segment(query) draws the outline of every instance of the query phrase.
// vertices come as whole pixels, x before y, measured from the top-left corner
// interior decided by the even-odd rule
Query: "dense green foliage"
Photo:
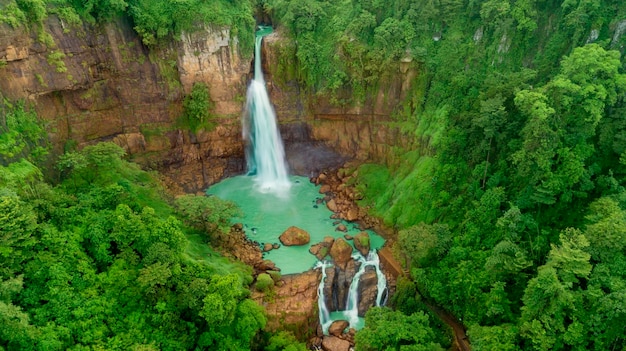
[[[431,351],[442,351],[445,349],[435,342],[435,334],[428,322],[429,316],[420,311],[409,315],[383,307],[375,307],[368,310],[366,315],[365,328],[357,333],[356,338],[356,351],[387,351],[398,350]]]
[[[622,350],[626,336],[625,286],[624,276],[626,219],[626,123],[624,117],[626,82],[622,49],[626,42],[621,21],[626,14],[625,2],[610,0],[572,1],[490,0],[403,1],[349,0],[337,2],[321,0],[266,0],[264,9],[298,41],[294,49],[296,78],[312,92],[335,95],[337,103],[362,103],[369,93],[388,81],[408,62],[419,73],[403,104],[394,111],[394,121],[416,145],[415,150],[394,150],[387,164],[360,166],[357,187],[365,197],[364,202],[389,225],[399,229],[398,250],[409,266],[417,288],[426,299],[452,311],[467,327],[474,350]]]
[[[250,299],[247,284],[252,282],[249,268],[231,262],[206,247],[199,256],[192,247],[202,243],[191,243],[185,234],[195,231],[183,225],[154,176],[123,160],[124,150],[112,143],[102,143],[64,154],[57,163],[62,179],[55,185],[44,182],[36,161],[43,156],[45,133],[34,114],[19,103],[4,106],[0,135],[0,308],[0,350],[157,350],[176,349],[249,350],[256,333],[266,325],[262,308]],[[198,230],[222,231],[233,209],[220,213],[224,204],[213,198],[185,198],[177,201],[177,210]]]
[[[182,117],[185,125],[189,126],[189,127],[193,132],[200,128],[209,129],[213,127],[212,122],[210,119],[212,117],[211,112],[213,108],[213,103],[210,99],[210,93],[208,87],[203,83],[194,83],[191,92],[184,98],[183,103],[184,113]]]
[[[162,1],[156,0],[8,0],[0,3],[0,21],[15,27],[27,24],[39,24],[44,21],[49,14],[56,14],[66,25],[77,26],[84,22],[95,24],[110,21],[119,16],[126,16],[132,20],[135,29],[146,45],[152,46],[164,43],[174,38],[178,38],[183,31],[192,31],[199,25],[205,25],[225,26],[231,28],[231,36],[238,39],[244,54],[252,55],[255,22],[252,16],[253,10],[253,2],[249,0],[239,0],[235,1],[219,0],[207,1],[195,0]]]
[[[444,343],[424,311],[423,298],[449,310],[466,325],[474,350],[624,350],[626,331],[626,148],[624,49],[626,36],[616,32],[626,14],[625,2],[614,0],[390,0],[261,0],[256,4],[292,37],[295,67],[282,68],[311,93],[326,94],[337,104],[361,104],[383,84],[392,84],[402,66],[418,72],[405,100],[393,114],[394,122],[413,142],[414,150],[396,149],[386,165],[361,165],[356,186],[375,213],[399,231],[397,249],[410,268],[412,282],[400,284],[394,310],[374,309],[368,315],[368,327],[357,335],[358,349],[439,349]],[[191,248],[185,234],[201,232],[204,243],[223,236],[231,205],[208,198],[184,197],[173,208],[165,201],[153,177],[123,160],[124,151],[113,144],[96,144],[64,155],[56,162],[62,178],[58,184],[46,184],[37,163],[45,156],[43,130],[23,104],[4,104],[0,121],[0,308],[0,347],[10,349],[194,349],[246,349],[264,321],[261,311],[247,298],[250,275],[207,249],[200,254]],[[26,24],[37,27],[52,13],[70,26],[129,17],[146,45],[158,45],[201,23],[230,26],[245,52],[251,53],[254,19],[251,1],[59,0],[3,0],[0,21],[15,27]],[[207,94],[198,87],[186,100],[188,119],[203,122],[210,107]],[[298,350],[302,348],[286,333],[270,337],[268,349]],[[46,59],[59,71],[63,71],[62,53],[53,51]],[[256,288],[269,290],[273,276],[262,276]],[[49,43],[50,37],[42,34],[39,41]]]

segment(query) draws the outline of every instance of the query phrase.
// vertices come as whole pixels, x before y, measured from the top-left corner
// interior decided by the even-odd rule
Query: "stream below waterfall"
[[[322,268],[322,277],[318,290],[318,300],[320,323],[325,334],[333,320],[346,320],[351,328],[358,329],[364,325],[362,317],[368,307],[381,305],[386,292],[386,279],[381,271],[376,250],[383,246],[384,238],[368,230],[370,253],[365,257],[355,249],[353,241],[348,239],[352,249],[342,239],[334,240],[349,235],[353,237],[361,231],[355,224],[332,219],[333,212],[328,209],[323,195],[319,193],[319,188],[305,177],[288,176],[284,148],[277,125],[275,113],[267,92],[261,64],[261,45],[263,36],[272,32],[271,27],[260,26],[257,32],[255,47],[254,78],[248,88],[247,99],[242,121],[243,138],[246,143],[246,157],[248,174],[226,179],[210,187],[206,194],[232,201],[240,207],[243,213],[243,218],[233,218],[234,222],[241,222],[247,237],[262,247],[272,247],[263,257],[273,261],[283,274],[298,274],[314,268],[316,264]],[[334,268],[331,263],[318,261],[317,257],[309,252],[311,246],[323,242],[325,237],[333,237],[333,245],[325,248],[332,252],[336,248],[339,264]],[[310,234],[310,240],[307,244],[290,246],[280,245],[279,236],[292,225]],[[327,268],[332,269],[332,278],[327,282]],[[328,289],[332,302],[328,304],[325,293]],[[346,263],[349,253],[353,253],[352,258]],[[376,297],[372,294],[376,288]],[[366,245],[362,250],[368,250]],[[367,274],[367,279],[361,280]]]

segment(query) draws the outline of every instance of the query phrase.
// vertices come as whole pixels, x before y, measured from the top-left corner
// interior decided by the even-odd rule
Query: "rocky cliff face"
[[[405,98],[417,74],[417,68],[410,62],[400,62],[397,71],[380,84],[378,91],[363,102],[343,105],[335,104],[328,96],[311,96],[297,83],[296,74],[295,44],[287,39],[278,31],[265,37],[263,51],[265,67],[268,77],[268,89],[276,110],[278,119],[281,124],[286,124],[304,121],[308,127],[308,143],[320,143],[337,152],[344,157],[364,161],[386,162],[393,156],[391,151],[394,146],[402,146],[407,147],[410,142],[397,127],[390,126],[392,113]],[[351,91],[342,91],[341,95],[350,96]]]
[[[58,154],[68,146],[82,146],[100,141],[113,141],[124,147],[133,159],[147,167],[157,169],[171,178],[187,192],[196,192],[225,177],[243,172],[244,163],[240,119],[251,68],[251,59],[243,59],[227,28],[201,28],[193,33],[184,33],[179,40],[166,47],[147,50],[128,22],[122,19],[112,23],[94,26],[70,27],[55,16],[50,16],[41,29],[13,28],[0,23],[0,59],[7,62],[0,70],[0,93],[10,99],[27,99],[48,123],[51,138]],[[403,97],[414,74],[408,65],[403,73],[380,88],[379,94],[360,106],[336,107],[323,97],[314,100],[306,96],[294,79],[292,43],[277,33],[266,38],[263,52],[269,90],[276,109],[292,173],[311,176],[328,167],[337,167],[350,158],[381,161],[388,157],[392,146],[405,142],[399,130],[387,127],[386,123],[395,104]],[[179,128],[177,122],[182,112],[182,99],[195,82],[204,82],[209,88],[217,126],[214,130],[194,133]]]
[[[57,152],[61,152],[67,142],[79,146],[110,139],[122,146],[139,162],[158,169],[171,177],[187,191],[197,191],[227,176],[243,171],[243,147],[241,142],[239,120],[249,69],[249,60],[241,59],[236,44],[231,43],[229,30],[222,28],[205,28],[194,33],[183,34],[181,40],[166,47],[149,51],[142,43],[130,25],[123,20],[94,27],[87,25],[77,28],[70,28],[53,15],[44,24],[43,29],[15,29],[0,24],[0,58],[8,63],[0,71],[0,93],[10,99],[25,99],[33,103],[38,112],[47,122],[52,140]],[[217,128],[208,132],[191,133],[177,128],[177,120],[182,113],[181,100],[195,82],[205,82],[209,88],[215,107],[212,112],[218,119]]]
[[[252,298],[265,307],[268,315],[268,322],[266,328],[273,331],[280,330],[289,330],[302,340],[308,339],[315,334],[319,322],[317,310],[317,290],[321,276],[321,272],[311,270],[301,274],[283,276],[282,281],[275,289],[275,296],[269,297],[262,293],[256,292],[253,294]]]

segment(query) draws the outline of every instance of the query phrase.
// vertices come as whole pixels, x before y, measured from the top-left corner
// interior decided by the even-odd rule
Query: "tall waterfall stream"
[[[330,218],[333,213],[320,200],[319,188],[310,182],[308,178],[288,175],[285,159],[284,149],[276,121],[276,117],[267,92],[261,64],[261,45],[263,36],[271,33],[271,27],[261,27],[257,34],[255,48],[254,78],[248,89],[246,108],[243,120],[243,136],[246,143],[247,175],[232,177],[212,186],[207,190],[207,194],[235,202],[242,210],[244,217],[235,219],[243,223],[246,233],[250,239],[262,245],[266,243],[277,244],[279,235],[290,226],[296,226],[307,231],[311,237],[310,244],[298,246],[283,246],[278,249],[265,253],[264,257],[273,261],[281,270],[283,274],[296,274],[315,268],[322,268],[322,277],[318,290],[318,302],[320,323],[326,335],[333,320],[347,320],[352,328],[359,329],[364,325],[363,317],[359,317],[359,282],[367,267],[374,267],[377,275],[377,289],[376,306],[383,304],[386,291],[386,279],[381,271],[376,250],[382,247],[384,240],[374,232],[369,231],[371,252],[366,258],[357,251],[351,256],[360,266],[352,279],[345,303],[346,311],[330,311],[326,304],[324,291],[327,269],[334,269],[333,263],[327,261],[321,262],[308,251],[312,244],[320,243],[327,235],[336,238],[346,235],[354,235],[361,231],[349,222],[342,222],[347,228],[347,233],[335,231],[337,221]]]

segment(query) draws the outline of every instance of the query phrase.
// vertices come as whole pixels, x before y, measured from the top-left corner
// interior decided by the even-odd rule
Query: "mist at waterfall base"
[[[320,264],[325,267],[332,267],[330,263],[320,263],[315,256],[309,253],[311,245],[321,242],[327,235],[334,238],[343,237],[346,233],[353,236],[361,231],[353,223],[341,222],[347,227],[347,232],[336,231],[337,220],[331,219],[332,213],[321,200],[323,196],[319,192],[319,187],[310,182],[308,178],[288,175],[285,159],[285,153],[276,122],[276,118],[266,88],[260,63],[262,37],[270,33],[272,28],[262,27],[257,33],[255,48],[255,71],[254,78],[248,89],[247,101],[243,121],[243,137],[246,142],[246,155],[248,174],[226,179],[212,186],[207,190],[207,194],[235,202],[242,209],[243,217],[233,219],[233,222],[241,222],[248,237],[262,245],[266,243],[278,244],[280,235],[291,226],[298,227],[310,233],[310,243],[299,246],[282,246],[264,254],[264,258],[271,260],[281,269],[282,274],[302,273]],[[361,265],[352,282],[348,298],[346,311],[329,312],[325,305],[323,290],[325,278],[321,279],[318,301],[320,312],[320,322],[326,334],[332,321],[340,319],[349,320],[351,328],[360,329],[364,323],[363,319],[358,317],[358,284],[366,266],[375,266],[378,278],[378,293],[376,305],[380,305],[386,288],[386,280],[380,269],[375,251],[383,246],[384,238],[369,230],[371,252],[366,259],[357,251],[353,256]]]

